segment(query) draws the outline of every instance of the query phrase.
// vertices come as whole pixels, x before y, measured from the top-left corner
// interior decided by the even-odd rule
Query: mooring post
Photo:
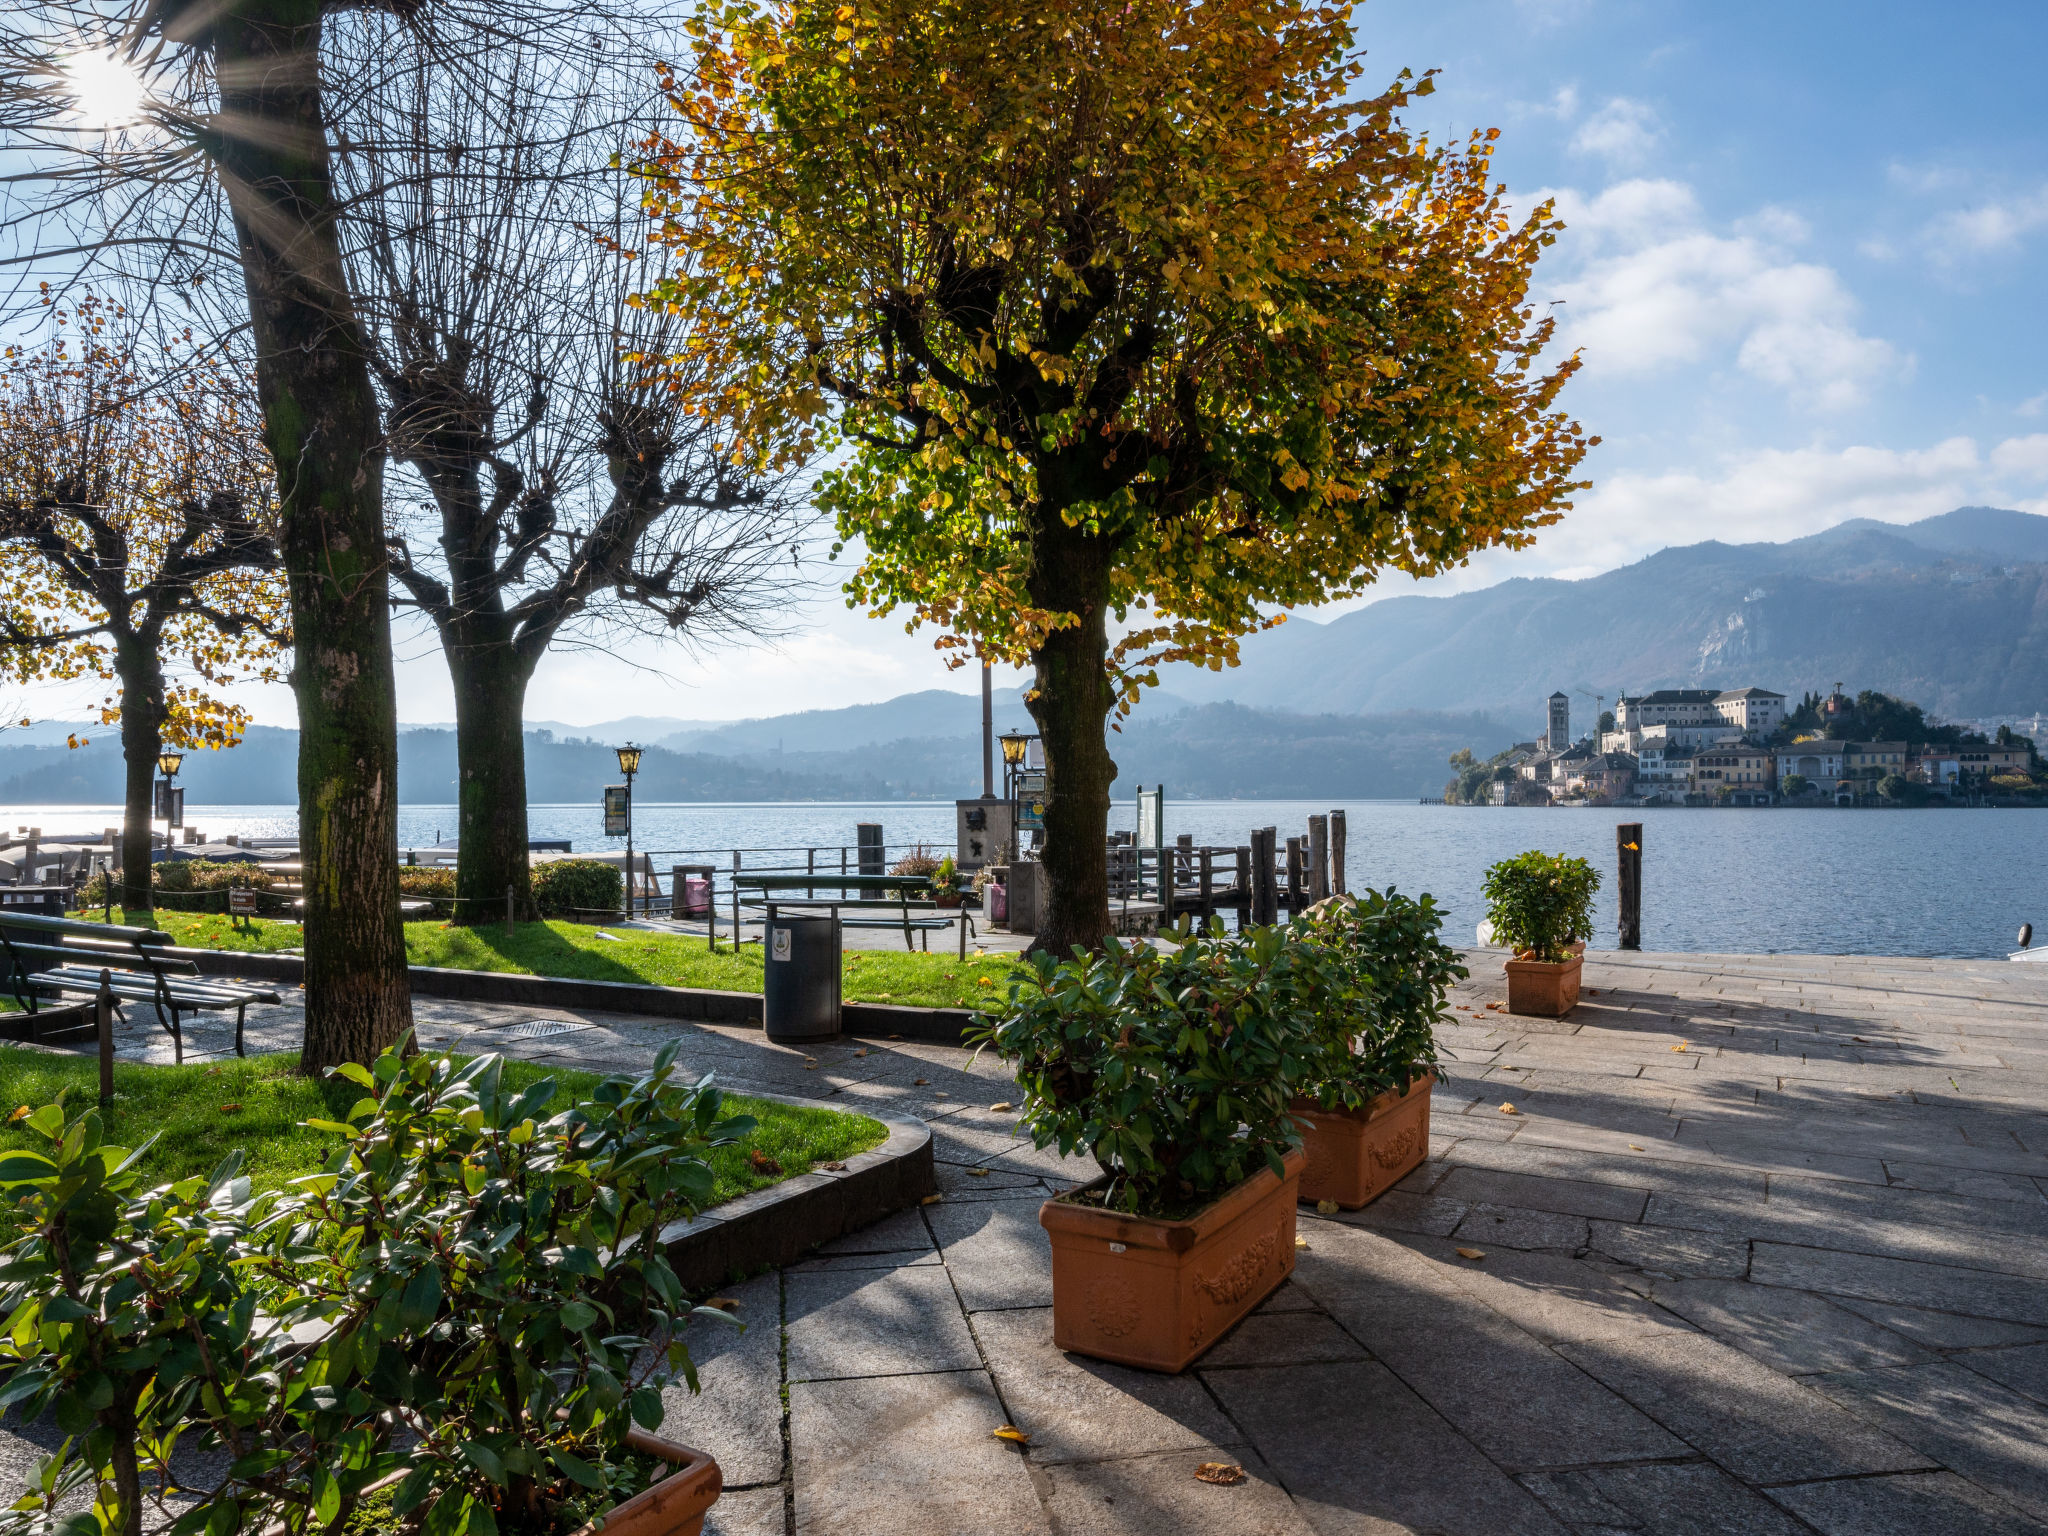
[[[1328,817],[1319,815],[1313,815],[1308,818],[1307,852],[1308,858],[1307,899],[1311,902],[1321,901],[1330,894]]]
[[[1617,826],[1618,892],[1619,904],[1619,947],[1623,950],[1641,950],[1641,901],[1642,823],[1622,823]]]
[[[1348,894],[1346,871],[1346,839],[1347,835],[1346,812],[1341,809],[1333,809],[1329,814],[1330,869],[1332,894],[1341,895]]]
[[[1277,920],[1277,905],[1275,851],[1276,827],[1253,829],[1250,865],[1253,925],[1269,925]]]
[[[1303,838],[1290,836],[1285,843],[1285,870],[1287,911],[1290,919],[1300,914],[1303,908],[1304,874],[1304,859]]]
[[[102,969],[96,999],[96,1024],[100,1107],[104,1109],[110,1106],[114,1091],[113,1080],[114,1049],[113,1034],[114,1003],[109,969]]]
[[[1252,848],[1248,845],[1241,845],[1235,849],[1235,887],[1237,920],[1240,931],[1251,924],[1252,918],[1252,875],[1253,865]]]

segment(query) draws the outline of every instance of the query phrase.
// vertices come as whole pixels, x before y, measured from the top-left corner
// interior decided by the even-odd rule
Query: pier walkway
[[[705,1529],[729,1536],[1031,1536],[1345,1536],[1388,1533],[2002,1536],[2048,1528],[2048,966],[1862,958],[1591,954],[1580,1009],[1556,1023],[1505,1015],[1498,952],[1475,951],[1444,1045],[1429,1164],[1363,1213],[1324,1219],[1304,1209],[1297,1276],[1184,1377],[1163,1378],[1064,1356],[1050,1345],[1050,1282],[1038,1202],[1089,1171],[1016,1139],[1001,1064],[950,1048],[868,1040],[790,1052],[742,1029],[688,1029],[687,1059],[731,1085],[923,1115],[935,1129],[944,1198],[832,1245],[831,1252],[729,1288],[747,1332],[703,1335],[704,1395],[673,1394],[668,1430],[717,1454],[730,1489]],[[585,1031],[506,1047],[592,1069],[640,1063],[677,1025],[592,1015]],[[427,1042],[476,1050],[521,1012],[420,1002]],[[1215,1487],[1192,1476],[1210,1460],[1241,1464],[1246,1482]],[[250,1025],[286,1045],[296,1019],[287,1006]],[[1032,1436],[1023,1449],[991,1436],[1007,1422]]]

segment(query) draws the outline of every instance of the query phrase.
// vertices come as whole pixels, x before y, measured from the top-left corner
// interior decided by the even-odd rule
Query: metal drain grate
[[[540,1020],[542,1021],[523,1021],[506,1025],[489,1027],[489,1032],[505,1038],[522,1039],[548,1038],[594,1027],[582,1022]]]

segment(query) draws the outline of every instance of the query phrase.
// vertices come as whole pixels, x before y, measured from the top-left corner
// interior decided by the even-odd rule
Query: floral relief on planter
[[[1434,1074],[1425,1074],[1403,1091],[1388,1091],[1357,1110],[1321,1110],[1310,1100],[1297,1100],[1292,1109],[1304,1126],[1305,1169],[1300,1184],[1300,1199],[1312,1202],[1331,1200],[1343,1209],[1357,1209],[1375,1199],[1425,1160],[1428,1150],[1430,1095]]]
[[[1062,1197],[1045,1202],[1039,1216],[1050,1237],[1053,1257],[1054,1343],[1060,1349],[1118,1363],[1167,1372],[1180,1372],[1285,1280],[1294,1268],[1296,1195],[1304,1160],[1299,1151],[1286,1154],[1284,1178],[1264,1168],[1184,1221],[1164,1221],[1105,1210]],[[1106,1178],[1084,1188],[1092,1191],[1106,1185]]]

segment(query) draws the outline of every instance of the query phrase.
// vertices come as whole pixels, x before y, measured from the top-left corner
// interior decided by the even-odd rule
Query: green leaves
[[[1496,942],[1549,963],[1564,960],[1571,944],[1592,938],[1592,900],[1600,885],[1600,875],[1586,860],[1533,850],[1495,864],[1488,872],[1483,887]]]

